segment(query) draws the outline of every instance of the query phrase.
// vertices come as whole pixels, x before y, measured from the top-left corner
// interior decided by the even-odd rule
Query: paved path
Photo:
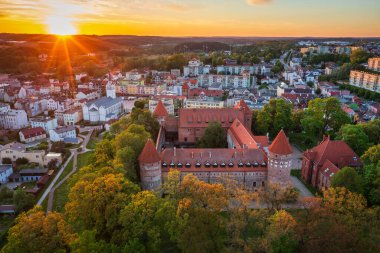
[[[81,145],[80,148],[81,148],[81,152],[79,152],[75,149],[71,150],[71,154],[73,161],[73,167],[69,174],[64,177],[61,181],[49,190],[49,195],[47,207],[47,212],[52,211],[53,207],[55,190],[61,186],[65,181],[77,171],[77,158],[78,154],[81,154],[86,152],[89,151],[86,147],[90,139],[93,132],[92,128],[87,135],[83,136],[84,140]]]
[[[314,197],[314,196],[306,187],[299,179],[293,176],[291,176],[291,179],[294,185],[294,187],[296,187],[300,192],[301,197]]]
[[[47,196],[50,191],[51,190],[58,179],[63,172],[69,162],[73,157],[73,153],[71,153],[71,154],[64,164],[63,164],[53,180],[45,191],[42,195],[41,198],[37,201],[37,205],[41,205],[44,200]]]

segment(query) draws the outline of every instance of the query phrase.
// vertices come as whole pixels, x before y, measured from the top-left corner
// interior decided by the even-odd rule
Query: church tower
[[[114,99],[116,98],[116,88],[114,84],[110,81],[109,80],[106,86],[106,96]]]
[[[161,158],[154,145],[150,138],[146,143],[141,153],[138,158],[140,170],[140,174],[141,186],[143,190],[159,190],[161,186]]]
[[[155,109],[153,112],[153,116],[156,117],[157,121],[161,124],[159,125],[164,125],[165,121],[165,120],[169,115],[169,114],[162,101],[160,100],[159,100]]]
[[[292,183],[291,182],[290,175],[292,155],[293,155],[293,150],[283,130],[281,130],[268,149],[268,183],[275,183],[279,184],[284,187]]]

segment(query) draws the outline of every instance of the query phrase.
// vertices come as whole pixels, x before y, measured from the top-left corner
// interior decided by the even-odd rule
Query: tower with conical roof
[[[161,186],[161,158],[153,143],[150,138],[146,143],[143,149],[138,158],[140,170],[140,176],[141,186],[143,190],[159,190]]]
[[[283,130],[281,130],[276,137],[268,149],[268,183],[276,183],[282,186],[286,186],[291,184],[290,174],[291,166],[291,162],[293,153],[293,149],[290,144]]]
[[[162,101],[160,100],[159,100],[155,109],[153,112],[153,116],[156,117],[157,120],[162,126],[165,121],[165,120],[169,115],[169,114]]]

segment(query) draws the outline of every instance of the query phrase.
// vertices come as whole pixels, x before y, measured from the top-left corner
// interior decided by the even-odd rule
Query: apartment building
[[[8,109],[0,113],[0,127],[7,129],[17,130],[20,129],[27,127],[29,124],[27,116],[27,114],[24,110],[20,110]]]
[[[368,61],[368,67],[370,70],[379,71],[380,71],[380,57],[375,57],[377,58],[369,58]]]
[[[350,85],[351,85],[362,88],[372,91],[380,93],[380,74],[366,72],[364,71],[360,71],[353,70],[350,74]]]

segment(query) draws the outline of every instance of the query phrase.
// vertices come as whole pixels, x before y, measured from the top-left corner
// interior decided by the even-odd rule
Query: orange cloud
[[[272,0],[246,0],[246,2],[250,5],[259,5],[268,4],[274,1]]]

